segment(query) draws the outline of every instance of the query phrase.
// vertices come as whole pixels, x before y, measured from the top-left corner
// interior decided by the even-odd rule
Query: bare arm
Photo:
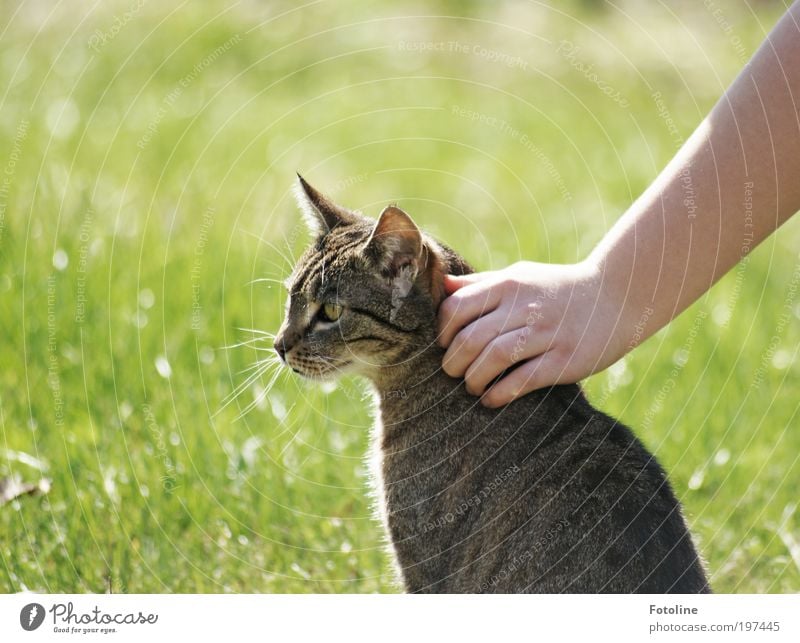
[[[731,267],[800,208],[800,2],[795,2],[700,126],[644,194],[625,213],[583,263],[569,266],[521,263],[500,271],[447,279],[450,295],[440,311],[441,343],[449,347],[442,366],[450,375],[466,378],[467,388],[489,406],[500,406],[538,387],[575,381],[607,367],[672,320],[713,285]],[[508,367],[524,362],[487,391],[486,387]]]

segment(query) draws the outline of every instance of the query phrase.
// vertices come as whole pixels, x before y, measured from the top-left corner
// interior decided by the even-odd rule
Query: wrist
[[[610,260],[601,252],[594,252],[581,263],[581,270],[596,302],[597,318],[606,329],[601,335],[607,342],[602,361],[606,366],[618,360],[651,335],[649,322],[654,313],[653,302],[647,297],[642,297],[641,282],[637,281],[631,266],[621,266]]]

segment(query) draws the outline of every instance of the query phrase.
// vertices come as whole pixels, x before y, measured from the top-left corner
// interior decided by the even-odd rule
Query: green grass
[[[484,269],[518,260],[571,261],[583,256],[671,157],[677,146],[651,95],[659,91],[681,137],[687,137],[778,16],[777,9],[759,2],[756,15],[729,5],[725,32],[700,2],[620,11],[590,3],[431,3],[408,5],[327,1],[297,11],[293,2],[188,4],[150,3],[124,17],[137,3],[105,4],[90,14],[77,2],[52,6],[3,2],[0,23],[0,181],[0,332],[0,479],[14,474],[35,482],[42,474],[9,454],[22,452],[42,460],[53,489],[45,496],[21,498],[0,508],[0,590],[155,592],[393,592],[379,526],[373,521],[364,461],[370,417],[364,386],[355,380],[322,389],[283,374],[266,401],[239,419],[266,379],[220,410],[258,354],[250,347],[222,348],[251,337],[239,327],[275,331],[281,319],[283,293],[260,278],[282,279],[307,240],[288,192],[296,169],[344,203],[371,213],[396,200],[425,227]],[[633,426],[670,472],[719,592],[797,592],[800,588],[797,499],[800,308],[791,284],[800,245],[800,221],[791,222],[687,312],[623,362],[586,384],[595,402]],[[570,63],[586,65],[627,104],[615,101]],[[442,42],[445,51],[409,52],[407,42]],[[581,47],[570,60],[563,39]],[[507,54],[504,64],[479,49]],[[468,53],[448,50],[455,41]]]

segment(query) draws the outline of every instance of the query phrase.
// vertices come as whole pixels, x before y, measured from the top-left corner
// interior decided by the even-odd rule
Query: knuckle
[[[451,346],[453,350],[453,354],[459,354],[464,352],[466,348],[465,346],[467,338],[464,333],[464,329],[455,329],[453,337],[451,341]]]
[[[532,313],[536,313],[541,311],[542,306],[540,301],[536,300],[526,303],[526,308],[527,312]]]
[[[515,281],[511,279],[505,279],[499,283],[498,286],[502,294],[507,295],[515,295],[517,290],[517,285]]]
[[[502,343],[494,340],[489,346],[488,353],[489,358],[493,361],[505,364],[510,362],[511,357],[510,352],[506,346]]]
[[[567,366],[578,357],[575,352],[564,348],[561,344],[556,344],[550,349],[546,355],[547,359],[542,361],[544,369],[539,370],[559,370]]]
[[[464,351],[465,346],[465,339],[463,331],[456,334],[453,338],[450,344],[450,348],[448,350],[449,359],[451,360],[458,354]]]
[[[473,332],[467,334],[463,337],[460,345],[462,350],[467,352],[474,353],[479,352],[483,346],[483,343],[478,334]]]

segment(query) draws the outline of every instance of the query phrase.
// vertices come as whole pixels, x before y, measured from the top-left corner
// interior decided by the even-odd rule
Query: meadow
[[[357,378],[320,386],[277,371],[249,378],[282,319],[284,293],[278,284],[309,240],[290,194],[295,170],[342,203],[375,216],[386,203],[397,202],[423,227],[485,270],[521,259],[570,263],[583,257],[656,175],[707,112],[781,14],[781,3],[720,3],[480,2],[372,3],[356,1],[197,3],[23,3],[0,1],[0,347],[0,480],[49,481],[49,492],[17,496],[0,506],[0,592],[395,592],[379,525],[373,518],[365,456],[371,419],[369,392]],[[592,401],[632,426],[667,468],[719,592],[800,592],[799,425],[800,346],[800,219],[769,239],[682,316],[617,365],[585,382]]]

